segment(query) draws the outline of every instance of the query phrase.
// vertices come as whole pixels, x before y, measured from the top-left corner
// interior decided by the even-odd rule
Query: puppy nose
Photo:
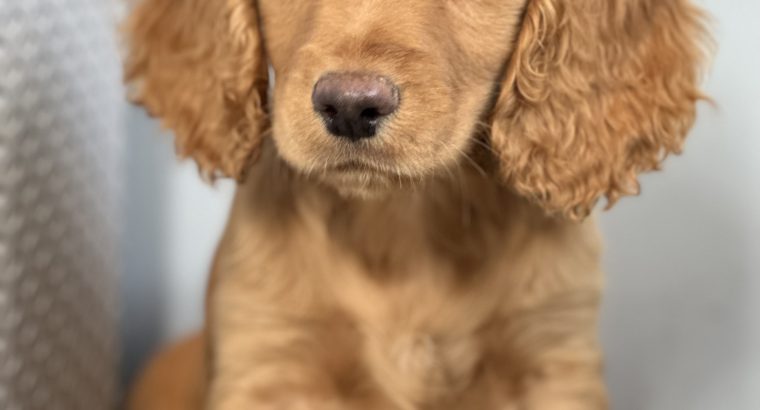
[[[346,73],[328,73],[321,77],[315,85],[312,96],[312,100],[315,111],[323,118],[327,129],[333,135],[355,141],[375,136],[379,125],[383,120],[398,109],[399,103],[399,91],[396,85],[389,79],[383,76],[367,73],[348,72]]]

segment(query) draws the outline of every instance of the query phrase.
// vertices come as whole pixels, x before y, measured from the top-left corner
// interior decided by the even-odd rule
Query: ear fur
[[[134,85],[134,100],[146,107],[151,114],[160,118],[165,126],[175,131],[177,152],[182,156],[194,158],[204,176],[211,178],[222,175],[241,180],[257,153],[262,134],[269,124],[265,110],[267,83],[266,61],[258,26],[258,17],[252,0],[141,0],[127,22],[126,31],[129,49],[125,70],[126,80]]]
[[[503,175],[516,191],[538,203],[550,213],[580,219],[586,216],[600,197],[606,196],[611,207],[621,196],[639,194],[637,174],[658,169],[662,160],[670,153],[679,153],[686,135],[694,123],[696,102],[703,98],[698,86],[706,36],[702,23],[704,15],[687,0],[528,0],[523,23],[491,121],[493,147],[498,154]]]

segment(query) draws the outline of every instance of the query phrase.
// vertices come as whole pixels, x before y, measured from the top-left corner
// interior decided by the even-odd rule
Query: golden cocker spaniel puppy
[[[227,228],[216,255],[207,306],[207,324],[203,335],[160,356],[137,387],[131,407],[142,410],[202,409],[321,410],[365,409],[590,410],[607,409],[597,334],[597,316],[601,290],[600,243],[590,211],[602,196],[610,203],[638,191],[637,174],[658,168],[664,157],[679,150],[694,120],[705,36],[700,9],[685,0],[141,0],[127,25],[130,47],[126,70],[137,100],[175,132],[179,154],[195,159],[206,178],[229,176],[240,182]]]

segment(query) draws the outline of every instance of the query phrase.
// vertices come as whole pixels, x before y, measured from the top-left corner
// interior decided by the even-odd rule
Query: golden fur
[[[172,409],[160,392],[165,388],[197,396],[196,409],[460,409],[497,410],[606,409],[596,328],[601,285],[599,238],[589,212],[602,195],[612,204],[621,196],[638,192],[637,173],[656,169],[667,154],[678,151],[694,119],[703,37],[700,12],[686,0],[366,0],[142,0],[128,24],[131,48],[126,77],[135,84],[135,98],[175,131],[179,154],[195,158],[206,177],[229,176],[241,181],[224,237],[217,252],[208,302],[206,332],[193,343],[208,345],[205,362],[197,349],[168,353],[186,360],[159,359],[138,386],[131,408],[143,410]],[[328,135],[311,106],[310,93],[318,77],[329,71],[375,71],[393,80],[401,91],[401,106],[373,139],[354,144]],[[179,363],[194,364],[192,374],[207,376],[179,387],[163,377]],[[274,88],[267,91],[269,63],[273,69]]]

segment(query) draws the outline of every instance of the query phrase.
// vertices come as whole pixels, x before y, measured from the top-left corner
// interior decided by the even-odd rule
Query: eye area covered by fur
[[[130,48],[126,69],[127,79],[135,85],[135,98],[175,132],[179,154],[194,158],[206,176],[225,175],[241,180],[255,162],[262,141],[271,137],[278,155],[294,170],[334,187],[345,195],[379,195],[474,164],[485,169],[476,150],[485,145],[486,161],[498,162],[493,177],[552,214],[581,220],[603,196],[612,204],[621,196],[638,193],[637,174],[658,168],[665,155],[679,152],[694,119],[706,39],[702,14],[689,0],[416,0],[313,0],[141,0],[126,27]],[[329,72],[370,73],[391,80],[402,96],[398,108],[378,126],[372,137],[352,142],[331,135],[312,105],[311,95],[319,79]],[[275,73],[273,89],[267,90],[269,64]]]

